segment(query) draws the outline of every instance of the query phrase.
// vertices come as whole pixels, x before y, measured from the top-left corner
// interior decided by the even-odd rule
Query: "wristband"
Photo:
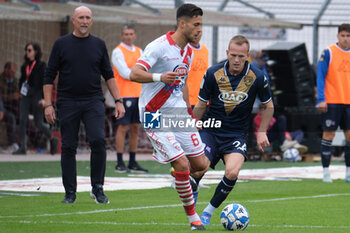
[[[160,82],[161,80],[161,75],[163,74],[159,73],[153,73],[152,76],[153,81],[156,82]]]
[[[115,103],[119,103],[117,102],[122,103],[124,102],[123,99],[124,98],[118,98],[120,99],[116,99],[115,102]]]
[[[45,109],[51,106],[54,106],[51,104],[47,104],[49,105],[45,105],[43,108]]]

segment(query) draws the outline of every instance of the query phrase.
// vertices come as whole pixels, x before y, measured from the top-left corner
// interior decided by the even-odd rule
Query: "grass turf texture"
[[[105,191],[111,202],[107,205],[96,205],[87,192],[77,193],[77,202],[73,204],[60,204],[64,194],[44,194],[40,196],[28,197],[9,196],[5,198],[0,198],[0,226],[1,232],[48,232],[52,233],[65,232],[118,232],[122,233],[147,232],[157,233],[184,232],[189,232],[190,228],[182,206],[175,190],[168,188],[161,189],[122,191]],[[212,218],[212,225],[207,227],[207,232],[226,232],[220,224],[219,216],[222,208],[227,204],[234,202],[242,203],[248,210],[250,214],[250,223],[245,232],[270,232],[326,233],[350,232],[349,214],[350,204],[350,185],[345,183],[341,180],[337,180],[330,184],[323,183],[319,180],[305,180],[301,181],[251,181],[238,183],[226,201],[214,214]],[[42,177],[55,177],[60,176],[59,162],[31,162],[25,163],[20,162],[16,163],[0,163],[0,179],[12,179]],[[243,168],[279,167],[313,165],[320,166],[320,163],[297,163],[293,164],[280,162],[246,162]],[[210,189],[201,189],[197,205],[197,209],[200,214],[213,194],[215,188],[213,184]],[[153,173],[168,174],[169,167],[152,161],[139,162]],[[78,162],[78,175],[89,175],[89,162]],[[113,172],[115,163],[108,162],[106,176],[126,176]],[[12,192],[0,192],[1,196]]]

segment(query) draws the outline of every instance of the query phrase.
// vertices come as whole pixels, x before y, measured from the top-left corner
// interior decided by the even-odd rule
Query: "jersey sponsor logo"
[[[223,83],[227,81],[226,80],[224,77],[221,77],[219,80],[219,82]]]
[[[164,91],[168,91],[172,93],[173,91],[177,91],[182,90],[183,86],[184,86],[184,82],[178,81],[177,80],[174,84],[170,85],[166,84],[164,88]]]
[[[220,100],[225,103],[240,103],[244,101],[248,98],[248,94],[244,92],[240,91],[231,91],[227,92],[223,92],[218,96],[219,100]]]
[[[217,98],[224,103],[225,111],[228,116],[233,110],[236,106],[243,102],[249,97],[247,93],[248,93],[251,87],[255,81],[256,77],[252,70],[249,70],[248,74],[243,77],[240,81],[238,80],[231,80],[229,76],[225,75],[225,71],[224,67],[215,72],[214,75],[220,91],[220,93]]]
[[[181,58],[177,57],[171,58],[167,57],[166,59],[167,63],[169,61],[179,60]]]

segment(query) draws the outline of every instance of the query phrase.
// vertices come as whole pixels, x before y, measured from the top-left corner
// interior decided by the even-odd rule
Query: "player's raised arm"
[[[176,72],[169,72],[171,71],[164,73],[151,73],[147,72],[143,66],[136,64],[132,69],[130,75],[130,80],[133,81],[141,83],[158,82],[162,82],[166,84],[170,84],[174,82],[176,78],[177,74]]]

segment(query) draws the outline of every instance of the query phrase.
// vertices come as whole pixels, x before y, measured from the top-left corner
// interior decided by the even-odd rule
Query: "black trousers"
[[[36,126],[49,140],[52,136],[52,134],[48,124],[45,124],[43,120],[43,111],[41,107],[39,106],[39,102],[42,98],[42,94],[40,93],[37,93],[26,96],[23,96],[20,101],[20,106],[19,110],[20,116],[20,125],[19,129],[20,141],[20,146],[21,148],[26,149],[27,144],[26,141],[27,124],[28,120],[28,116],[31,109],[34,116],[35,127]]]
[[[103,185],[104,181],[106,162],[106,155],[105,140],[104,127],[105,109],[103,99],[99,99],[79,100],[66,99],[60,100],[57,104],[59,121],[62,139],[62,144],[61,148],[62,152],[61,157],[61,161],[62,177],[63,183],[66,193],[71,193],[76,192],[77,188],[76,156],[76,152],[78,144],[78,137],[81,120],[85,126],[86,138],[91,149],[90,162],[90,169],[91,185],[93,186],[99,184]]]

